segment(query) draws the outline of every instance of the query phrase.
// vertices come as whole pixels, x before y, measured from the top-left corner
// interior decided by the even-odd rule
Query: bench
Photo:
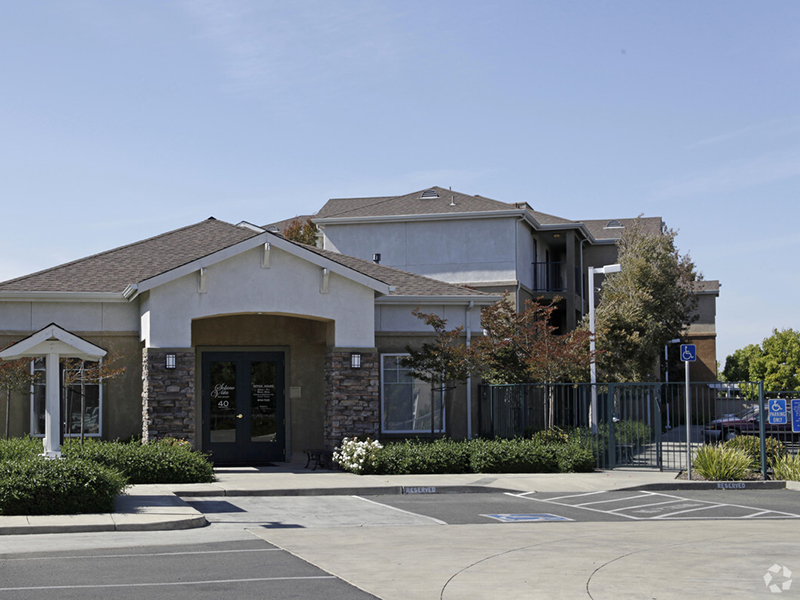
[[[318,467],[331,469],[333,464],[333,451],[325,449],[306,449],[302,451],[307,455],[307,462],[304,468],[308,468],[313,463],[313,471]]]

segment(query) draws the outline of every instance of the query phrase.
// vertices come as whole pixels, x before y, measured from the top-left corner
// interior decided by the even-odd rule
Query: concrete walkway
[[[469,493],[512,491],[523,492],[587,492],[640,488],[665,490],[692,487],[717,487],[714,483],[676,481],[676,473],[642,469],[622,469],[571,474],[473,474],[449,475],[360,476],[339,471],[306,470],[300,464],[266,468],[222,468],[217,470],[218,481],[210,484],[136,485],[118,498],[115,513],[106,514],[34,516],[0,516],[0,535],[116,531],[149,531],[186,529],[206,526],[208,522],[202,514],[187,504],[182,498],[217,496],[302,496],[325,495],[369,495],[415,493]],[[759,487],[759,482],[748,482],[748,487]],[[766,482],[782,486],[783,482]],[[789,487],[798,485],[790,482]]]

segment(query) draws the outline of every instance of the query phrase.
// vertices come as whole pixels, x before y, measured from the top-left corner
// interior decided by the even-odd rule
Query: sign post
[[[692,344],[682,344],[680,347],[680,357],[685,365],[685,400],[686,422],[686,439],[687,478],[691,481],[691,411],[689,363],[696,361],[696,345]]]

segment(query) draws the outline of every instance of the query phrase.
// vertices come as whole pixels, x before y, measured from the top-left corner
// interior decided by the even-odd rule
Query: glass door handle
[[[237,413],[236,418],[240,419],[243,418],[243,414],[238,414]]]

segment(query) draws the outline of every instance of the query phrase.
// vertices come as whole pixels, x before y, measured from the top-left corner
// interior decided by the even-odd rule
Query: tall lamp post
[[[596,337],[595,332],[595,305],[594,282],[594,276],[598,274],[609,275],[607,274],[621,272],[621,264],[612,264],[601,267],[588,267],[589,305],[590,352],[591,406],[592,433],[597,434],[598,419],[597,400],[597,389],[596,385],[597,381],[595,350]]]
[[[665,383],[669,384],[669,379],[668,348],[670,344],[676,344],[681,342],[681,338],[676,338],[666,342],[664,349],[665,367]],[[666,412],[666,418],[667,420],[666,429],[671,430],[670,410],[669,399],[665,400]],[[669,386],[666,387],[665,394],[669,394]]]

